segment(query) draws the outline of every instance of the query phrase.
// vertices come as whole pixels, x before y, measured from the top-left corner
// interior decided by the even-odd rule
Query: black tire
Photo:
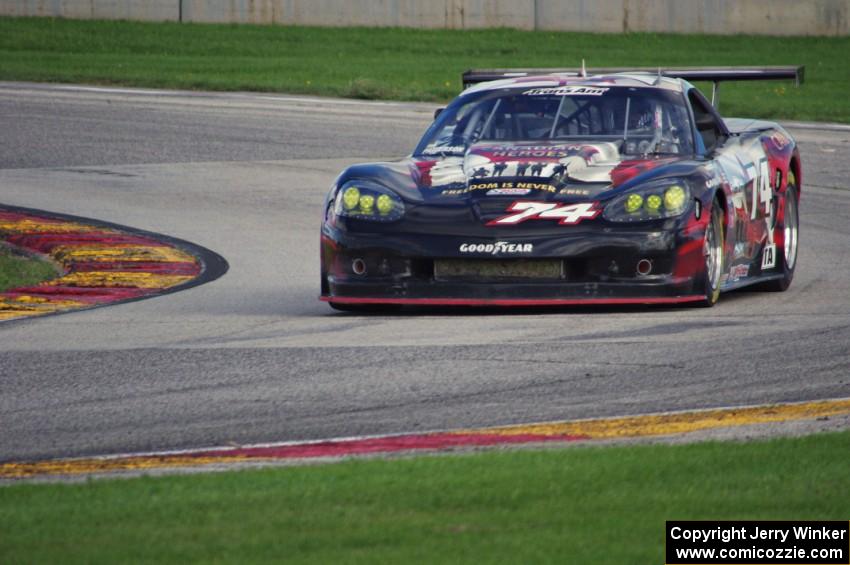
[[[799,198],[794,174],[789,172],[788,183],[785,193],[785,210],[782,227],[784,232],[782,253],[777,253],[778,271],[783,275],[779,279],[768,281],[759,286],[762,290],[774,292],[782,292],[788,289],[793,279],[798,257],[799,235]]]
[[[704,237],[703,252],[705,260],[704,278],[703,283],[704,299],[697,304],[704,307],[713,307],[720,298],[720,278],[725,269],[725,259],[724,255],[725,241],[723,214],[723,209],[717,197],[712,204],[710,213],[711,217]]]

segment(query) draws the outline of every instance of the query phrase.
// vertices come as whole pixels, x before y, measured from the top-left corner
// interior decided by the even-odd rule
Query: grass
[[[227,561],[358,562],[655,563],[663,563],[664,521],[674,519],[846,520],[850,501],[850,432],[756,442],[573,448],[558,450],[498,452],[392,460],[361,460],[336,464],[169,477],[92,481],[80,484],[23,484],[0,488],[0,562],[99,562],[142,561],[169,563]]]
[[[0,243],[0,292],[13,288],[24,286],[29,286],[57,277],[57,269],[51,262],[42,259],[15,253]]]
[[[722,107],[725,115],[850,122],[850,75],[846,66],[846,54],[850,52],[850,38],[726,36],[690,36],[666,34],[601,34],[534,32],[505,29],[475,30],[425,30],[390,28],[331,28],[61,20],[44,18],[0,18],[0,80],[53,81],[190,89],[268,91],[375,99],[394,99],[442,102],[452,98],[460,91],[460,73],[470,67],[578,66],[583,57],[592,66],[717,65],[753,65],[806,64],[806,83],[799,89],[782,82],[723,84]]]

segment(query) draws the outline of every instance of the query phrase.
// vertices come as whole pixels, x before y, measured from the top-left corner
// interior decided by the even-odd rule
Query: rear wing
[[[645,73],[690,81],[705,81],[713,83],[712,94],[712,105],[718,106],[719,83],[726,81],[781,80],[794,80],[796,87],[803,83],[805,66],[768,66],[766,67],[668,67],[598,68],[584,70],[576,68],[485,69],[474,69],[463,72],[462,79],[464,89],[478,83],[510,78],[551,74],[560,74],[578,76],[601,75],[623,73]]]

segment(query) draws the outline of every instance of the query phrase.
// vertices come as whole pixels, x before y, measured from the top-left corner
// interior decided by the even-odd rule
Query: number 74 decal
[[[752,192],[751,219],[756,219],[759,205],[763,205],[764,209],[764,216],[768,217],[771,213],[772,193],[770,182],[770,178],[768,162],[767,158],[762,158],[756,163],[749,164],[745,166],[745,170],[749,179],[753,181]]]
[[[560,225],[575,225],[585,219],[595,218],[602,210],[596,207],[597,203],[562,204],[550,202],[526,201],[516,201],[505,210],[513,213],[488,222],[486,226],[507,225],[515,225],[530,220],[558,219]]]

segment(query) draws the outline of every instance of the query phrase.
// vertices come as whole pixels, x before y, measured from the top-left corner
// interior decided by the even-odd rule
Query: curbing
[[[568,443],[682,435],[701,431],[770,423],[811,420],[850,415],[850,398],[819,401],[675,412],[610,418],[525,424],[486,428],[292,442],[273,443],[234,447],[216,447],[177,451],[167,451],[26,462],[12,461],[0,464],[0,481],[9,480],[109,475],[129,473],[198,470],[218,470],[243,467],[247,464],[269,464],[285,462],[327,462],[349,457],[362,457],[411,453],[447,452],[467,448],[488,448],[527,445],[562,445]]]
[[[228,265],[224,258],[208,249],[183,240],[107,222],[25,208],[0,205],[0,239],[27,252],[45,255],[61,266],[62,276],[34,286],[10,289],[0,294],[0,322],[17,320],[133,301],[187,289],[217,279],[227,271]]]

